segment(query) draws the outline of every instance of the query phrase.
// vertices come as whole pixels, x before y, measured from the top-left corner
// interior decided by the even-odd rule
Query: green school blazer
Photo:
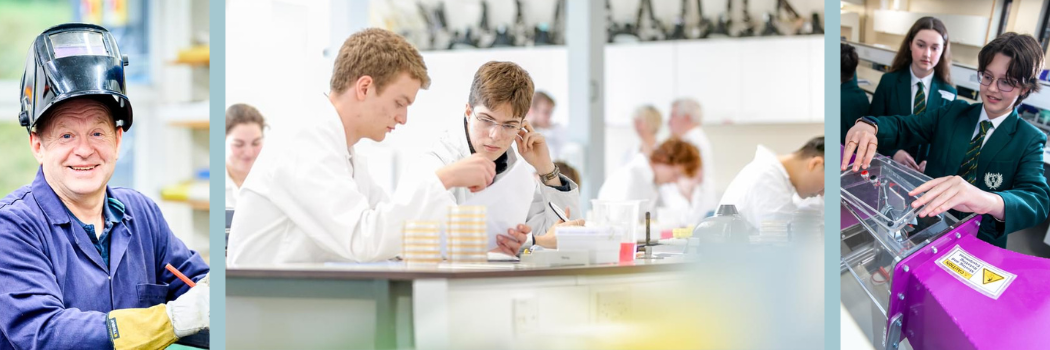
[[[1015,110],[1002,122],[982,147],[978,161],[976,187],[984,191],[1000,195],[1004,202],[1004,221],[1000,222],[985,214],[981,221],[978,238],[1002,248],[1006,248],[1007,234],[1038,225],[1047,218],[1050,207],[1050,189],[1043,174],[1043,149],[1047,139],[1045,134],[1027,122],[1020,119]],[[939,109],[929,109],[921,116],[891,116],[877,117],[878,130],[877,135],[880,151],[907,148],[922,144],[930,144],[926,174],[934,178],[957,175],[978,122],[983,104],[970,104],[957,100]]]
[[[859,87],[856,75],[851,80],[841,84],[841,125],[840,144],[844,144],[846,134],[851,127],[856,123],[857,119],[867,115],[870,107],[870,103],[866,92]]]
[[[913,115],[911,107],[914,97],[911,92],[911,75],[908,67],[887,73],[882,76],[872,100],[869,115],[876,116]],[[935,75],[931,81],[927,103],[926,111],[930,111],[947,105],[957,97],[957,89]],[[921,163],[924,159],[928,161],[930,144],[920,144],[904,149],[915,158],[916,163]],[[882,154],[892,157],[900,149],[894,149]],[[940,91],[950,94],[951,98],[947,100]]]

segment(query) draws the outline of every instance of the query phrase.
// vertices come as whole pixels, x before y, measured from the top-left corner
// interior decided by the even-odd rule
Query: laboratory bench
[[[639,259],[632,263],[560,267],[535,267],[513,262],[414,264],[402,262],[365,263],[292,264],[276,266],[228,268],[226,306],[227,346],[231,349],[266,348],[375,348],[384,349],[511,348],[537,344],[529,339],[543,328],[600,327],[614,322],[625,314],[636,313],[646,301],[676,290],[692,266],[690,255],[658,254],[662,259]]]

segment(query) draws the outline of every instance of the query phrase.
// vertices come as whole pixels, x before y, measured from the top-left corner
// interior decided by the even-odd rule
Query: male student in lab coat
[[[688,142],[698,149],[704,165],[700,173],[690,177],[683,178],[674,185],[665,185],[661,187],[660,192],[664,201],[670,205],[688,203],[688,210],[687,221],[691,223],[697,223],[709,213],[714,210],[717,202],[715,180],[715,163],[712,146],[701,125],[702,119],[702,112],[700,104],[696,100],[689,98],[680,98],[672,103],[668,124],[672,136]]]
[[[480,200],[476,204],[487,205],[489,221],[501,221],[517,227],[498,227],[500,231],[507,230],[509,234],[496,237],[501,246],[506,246],[505,240],[514,240],[526,247],[536,244],[549,248],[556,248],[552,227],[561,220],[549,204],[553,203],[570,214],[578,212],[580,197],[578,185],[562,174],[551,158],[545,136],[535,131],[525,117],[533,97],[533,83],[528,73],[515,63],[491,61],[482,65],[474,76],[465,107],[463,119],[459,120],[439,138],[438,145],[424,155],[421,164],[427,170],[437,169],[479,154],[495,165],[496,175],[494,180],[484,197],[465,188],[449,189],[459,204]],[[567,225],[579,225],[582,221],[570,221]],[[540,180],[534,179],[533,168]],[[488,197],[493,203],[484,202]],[[503,252],[512,255],[517,252]]]
[[[31,47],[22,79],[20,124],[27,128],[29,145],[40,166],[35,180],[0,199],[0,349],[160,349],[209,327],[209,267],[196,252],[189,249],[173,234],[156,203],[135,190],[107,185],[114,172],[124,133],[130,129],[133,119],[131,101],[125,94],[124,66],[128,64],[127,56],[121,55],[114,37],[102,26],[74,23],[52,27],[38,36]],[[168,263],[196,283],[192,287],[165,268]],[[26,151],[9,149],[4,152]]]
[[[392,259],[400,252],[403,223],[412,220],[442,220],[449,206],[456,204],[448,189],[464,187],[479,191],[491,183],[496,174],[493,162],[481,156],[471,157],[436,170],[416,183],[402,183],[392,199],[372,180],[362,154],[355,152],[354,145],[363,138],[380,142],[399,124],[407,123],[407,109],[421,88],[427,88],[430,82],[422,56],[403,37],[385,30],[372,28],[353,34],[344,42],[335,60],[329,92],[304,103],[304,109],[296,126],[287,130],[275,130],[267,148],[263,149],[242,187],[231,228],[228,259],[231,266],[305,262],[368,262]]]
[[[824,188],[824,136],[811,139],[802,147],[793,153],[778,155],[762,145],[758,145],[754,160],[745,166],[727,188],[719,204],[724,205],[731,204],[736,206],[738,212],[755,228],[760,228],[762,221],[770,218],[776,214],[791,214],[796,210],[793,198],[796,194],[801,200],[823,194]]]

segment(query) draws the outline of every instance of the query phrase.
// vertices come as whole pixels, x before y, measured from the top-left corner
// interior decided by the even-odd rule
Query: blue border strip
[[[825,243],[825,311],[824,323],[825,335],[824,349],[839,349],[841,345],[840,315],[841,287],[839,268],[841,258],[840,247],[840,199],[839,166],[841,159],[838,147],[825,147],[825,228],[826,232]],[[825,140],[838,140],[840,131],[841,97],[839,86],[841,65],[839,45],[841,31],[840,0],[825,0]]]
[[[226,307],[225,226],[225,192],[224,175],[225,151],[224,142],[226,75],[225,43],[226,39],[225,22],[225,0],[209,0],[210,69],[209,73],[210,85],[210,123],[209,138],[210,200],[209,213],[210,261],[211,269],[210,290],[211,294],[210,345],[212,349],[226,349]]]

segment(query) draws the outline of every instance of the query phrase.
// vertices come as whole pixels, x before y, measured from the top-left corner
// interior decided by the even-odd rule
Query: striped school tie
[[[988,130],[992,127],[992,123],[988,120],[980,122],[980,131],[971,141],[966,156],[965,161],[961,164],[958,175],[973,185],[976,180],[976,168],[983,142]]]
[[[913,104],[913,114],[918,115],[925,111],[926,105],[926,96],[924,92],[924,86],[921,80],[916,84],[918,84],[918,88],[914,97]]]

